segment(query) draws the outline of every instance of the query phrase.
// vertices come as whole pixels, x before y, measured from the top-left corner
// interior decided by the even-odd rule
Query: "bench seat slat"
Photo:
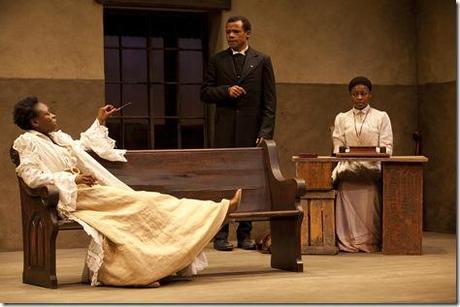
[[[229,217],[237,219],[249,217],[253,218],[262,218],[279,217],[296,216],[300,214],[298,210],[286,210],[282,211],[265,211],[243,212],[237,212],[229,214]]]
[[[58,226],[59,230],[79,230],[84,228],[79,224],[76,222],[69,220],[62,220],[58,221]]]
[[[267,211],[245,212],[239,212],[231,213],[229,216],[230,219],[236,219],[240,220],[245,218],[249,218],[259,220],[267,220],[273,217],[281,217],[294,216],[299,215],[299,211],[295,210],[288,210],[286,211]],[[83,229],[81,225],[75,222],[67,220],[60,220],[58,223],[60,230],[76,230]]]

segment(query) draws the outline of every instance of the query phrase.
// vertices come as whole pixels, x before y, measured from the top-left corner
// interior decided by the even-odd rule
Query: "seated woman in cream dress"
[[[350,252],[374,252],[380,250],[381,240],[381,227],[380,162],[339,162],[332,175],[334,181],[338,186],[336,200],[336,225],[337,243],[340,250]],[[348,88],[353,105],[352,109],[344,113],[339,113],[335,119],[333,135],[334,153],[338,152],[340,146],[385,146],[387,153],[392,154],[393,142],[391,123],[387,113],[370,107],[369,103],[372,97],[372,83],[365,77],[356,77],[350,81]]]
[[[59,191],[58,213],[62,216],[78,222],[91,237],[86,260],[90,275],[91,285],[140,286],[159,286],[158,280],[179,272],[186,275],[195,274],[206,266],[207,262],[202,250],[216,234],[228,213],[236,210],[241,198],[241,190],[237,191],[231,200],[224,199],[220,202],[185,199],[178,199],[172,196],[153,192],[135,191],[115,177],[85,151],[91,149],[102,158],[112,161],[125,161],[125,150],[114,149],[115,143],[108,135],[108,129],[103,125],[106,119],[119,109],[109,105],[100,108],[97,118],[90,128],[81,134],[80,140],[74,140],[67,134],[57,129],[56,118],[49,110],[46,104],[39,102],[36,97],[27,97],[16,104],[14,110],[14,122],[25,132],[15,140],[13,148],[19,152],[20,164],[15,171],[31,189],[53,184]]]

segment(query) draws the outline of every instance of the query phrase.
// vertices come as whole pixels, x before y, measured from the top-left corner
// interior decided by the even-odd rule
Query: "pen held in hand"
[[[125,107],[133,103],[131,102],[129,102],[119,107],[118,110],[119,111]]]

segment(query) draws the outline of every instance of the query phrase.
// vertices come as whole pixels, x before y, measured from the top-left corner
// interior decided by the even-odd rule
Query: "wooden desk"
[[[309,175],[309,169],[313,169],[315,173],[319,170],[324,170],[322,175],[312,175],[316,178],[325,178],[331,174],[326,175],[325,171],[329,172],[333,164],[342,161],[379,161],[382,163],[383,198],[383,216],[382,220],[383,234],[383,243],[382,250],[384,254],[407,254],[420,255],[422,251],[423,175],[423,164],[429,161],[425,156],[394,156],[387,158],[369,158],[365,157],[355,158],[341,158],[326,156],[320,156],[316,158],[301,158],[293,155],[292,159],[296,164],[296,172],[298,176],[304,178],[308,189],[308,181],[313,179]],[[319,164],[325,164],[319,168]]]

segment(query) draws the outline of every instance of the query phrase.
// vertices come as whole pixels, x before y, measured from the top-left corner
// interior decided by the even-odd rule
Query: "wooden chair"
[[[230,197],[238,187],[243,189],[243,199],[238,211],[231,214],[230,219],[252,221],[269,220],[272,239],[271,267],[284,270],[302,272],[303,268],[301,253],[300,230],[303,214],[299,208],[300,197],[305,191],[305,184],[303,180],[293,178],[285,179],[281,174],[276,151],[276,144],[272,141],[264,141],[260,147],[248,148],[171,150],[131,150],[126,153],[127,163],[106,161],[98,159],[105,167],[121,180],[136,190],[154,191],[171,194],[177,197],[218,200]],[[32,190],[18,177],[21,201],[23,232],[24,258],[23,282],[50,288],[57,288],[56,267],[56,252],[55,241],[59,230],[81,229],[81,225],[58,218],[56,207],[60,196],[54,185]],[[11,148],[10,155],[14,164],[19,165],[19,156],[15,150]]]

